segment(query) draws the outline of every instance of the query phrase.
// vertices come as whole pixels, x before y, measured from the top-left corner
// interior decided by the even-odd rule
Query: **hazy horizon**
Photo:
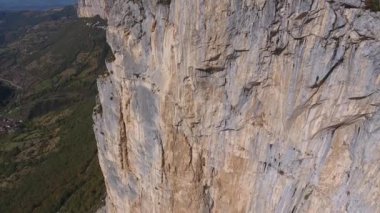
[[[77,3],[77,0],[0,0],[0,10],[43,10],[48,9],[65,6],[69,5],[73,5]]]

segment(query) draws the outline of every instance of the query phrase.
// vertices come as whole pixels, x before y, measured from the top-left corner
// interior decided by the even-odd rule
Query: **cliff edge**
[[[195,0],[80,0],[79,15],[88,16],[97,14],[108,19],[107,39],[116,59],[107,62],[108,74],[98,79],[100,105],[94,111],[94,128],[98,144],[100,162],[105,178],[108,196],[107,212],[380,212],[380,36],[380,13],[372,12],[359,0],[324,1],[320,0],[281,1],[269,0],[221,0],[217,1]]]

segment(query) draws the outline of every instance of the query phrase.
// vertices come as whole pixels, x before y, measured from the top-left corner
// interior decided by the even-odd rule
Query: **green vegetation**
[[[10,42],[18,39],[25,34],[27,30],[27,26],[34,26],[40,23],[51,21],[56,21],[63,17],[72,17],[76,14],[72,7],[67,7],[62,10],[58,11],[41,13],[43,12],[4,12],[0,11],[0,20],[7,20],[0,24],[0,45],[4,45]]]
[[[14,98],[4,107],[0,108],[0,115],[5,117],[23,120],[23,128],[15,132],[0,136],[0,212],[93,212],[102,205],[105,194],[103,179],[98,163],[96,144],[93,133],[91,116],[95,101],[97,76],[105,71],[104,61],[110,54],[105,39],[105,31],[87,25],[87,23],[102,22],[95,19],[80,20],[74,17],[73,7],[63,11],[58,11],[48,15],[39,13],[27,14],[28,22],[19,21],[23,15],[7,14],[8,17],[19,17],[15,20],[21,27],[12,30],[8,28],[0,28],[0,36],[7,29],[7,34],[14,32],[19,36],[16,40],[7,41],[0,50],[0,76],[23,88],[17,90]],[[40,20],[44,16],[54,17]],[[19,31],[26,33],[21,35]]]
[[[365,0],[365,8],[370,10],[373,11],[380,11],[380,1],[378,0]]]

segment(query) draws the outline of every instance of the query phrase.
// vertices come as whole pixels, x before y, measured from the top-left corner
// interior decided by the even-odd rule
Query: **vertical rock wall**
[[[108,41],[115,55],[115,61],[107,63],[109,73],[98,80],[100,104],[94,115],[100,162],[105,177],[108,195],[106,209],[111,212],[380,212],[380,41],[380,14],[363,9],[364,5],[360,0],[325,1],[321,0],[190,0],[81,0],[78,13],[84,16],[98,14],[108,19]]]
[[[98,15],[103,19],[107,19],[108,16],[112,6],[115,0],[78,0],[78,15],[82,17],[90,17]]]

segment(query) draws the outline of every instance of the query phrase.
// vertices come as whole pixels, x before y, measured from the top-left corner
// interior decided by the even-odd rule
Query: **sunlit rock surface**
[[[194,0],[118,0],[112,1],[96,0],[81,0],[79,14],[86,16],[98,14],[108,19],[108,40],[116,59],[108,64],[108,74],[99,78],[98,83],[100,104],[94,114],[100,161],[106,182],[108,195],[106,209],[110,212],[380,212],[380,41],[380,14],[366,10],[360,0],[330,1],[220,0],[216,1]]]
[[[78,0],[78,15],[84,17],[90,17],[98,15],[102,18],[105,19],[107,18],[113,3],[116,0]]]

